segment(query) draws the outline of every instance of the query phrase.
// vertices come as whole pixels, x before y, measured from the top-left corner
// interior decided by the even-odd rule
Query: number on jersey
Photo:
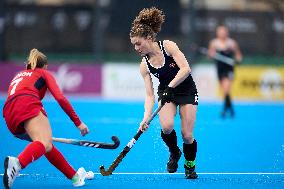
[[[13,95],[15,93],[16,89],[16,88],[20,82],[21,82],[23,78],[21,77],[11,82],[10,86],[13,86],[11,90],[9,95]]]

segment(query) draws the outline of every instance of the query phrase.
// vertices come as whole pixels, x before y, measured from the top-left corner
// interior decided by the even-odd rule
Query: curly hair
[[[165,16],[162,10],[160,10],[155,7],[150,7],[152,8],[145,8],[141,11],[140,12],[133,22],[132,25],[132,27],[130,31],[130,37],[134,37],[138,36],[141,37],[145,37],[145,38],[149,36],[154,40],[158,32],[160,32],[161,28],[161,26],[165,20]]]

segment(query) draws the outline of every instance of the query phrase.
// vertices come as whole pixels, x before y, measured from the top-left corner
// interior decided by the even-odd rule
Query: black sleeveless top
[[[217,48],[216,46],[216,52],[227,57],[234,59],[234,55],[235,55],[233,50],[232,49],[232,45],[233,43],[231,39],[229,39],[226,43],[226,48],[220,48],[220,42],[217,41],[216,44]],[[233,66],[222,62],[223,61],[216,60],[217,66],[217,68],[233,68]]]
[[[164,58],[164,62],[162,66],[158,68],[154,67],[149,61],[148,55],[144,56],[149,72],[159,79],[159,84],[158,91],[161,91],[165,89],[172,80],[173,80],[180,69],[174,60],[173,57],[169,56],[166,52],[163,45],[163,41],[158,41],[159,46],[163,54]],[[174,93],[177,94],[183,95],[196,94],[197,92],[196,86],[190,73],[189,75],[184,81],[174,88]]]
[[[216,52],[220,54],[233,59],[234,57],[234,52],[230,49],[227,49],[223,50],[216,50]],[[216,60],[217,65],[218,69],[220,67],[233,68],[233,66],[222,62],[223,61]]]

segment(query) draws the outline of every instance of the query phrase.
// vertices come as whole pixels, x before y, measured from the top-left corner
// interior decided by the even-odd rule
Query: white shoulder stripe
[[[164,46],[164,41],[162,42],[163,41],[159,41],[159,44],[161,51],[162,49],[163,55],[164,53],[165,52],[167,56],[170,56],[165,47]]]
[[[144,56],[142,59],[142,64],[143,62],[146,66],[148,72],[150,73],[149,66],[148,68],[147,60],[149,63],[147,56]]]

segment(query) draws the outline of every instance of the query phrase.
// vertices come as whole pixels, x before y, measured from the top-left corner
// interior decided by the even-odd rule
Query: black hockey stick
[[[216,52],[215,56],[212,58],[219,61],[225,64],[229,65],[234,66],[235,62],[235,60],[234,59],[223,55],[217,52]],[[208,49],[204,47],[200,47],[196,44],[194,43],[192,44],[191,45],[191,49],[196,52],[196,51],[204,55],[208,55]]]
[[[100,166],[100,173],[104,176],[108,176],[112,174],[112,173],[119,164],[127,154],[134,145],[135,143],[139,138],[143,132],[139,128],[139,130],[135,135],[128,143],[124,148],[122,152],[119,155],[113,162],[108,169],[109,170],[105,170],[104,165]],[[162,107],[164,105],[159,105],[158,107],[150,117],[147,121],[146,123],[148,126],[153,119],[158,113]]]
[[[234,66],[235,62],[235,60],[234,59],[221,54],[217,52],[216,52],[214,57],[213,57],[214,59],[222,62],[229,65]],[[207,55],[208,53],[208,49],[204,47],[199,47],[198,50],[201,54]]]
[[[111,139],[112,139],[114,143],[109,143],[99,142],[83,140],[72,139],[60,138],[52,138],[53,141],[62,143],[76,145],[88,147],[91,147],[105,149],[115,149],[120,145],[120,141],[119,141],[118,137],[114,136],[113,135]]]
[[[120,144],[120,142],[118,138],[119,137],[113,136],[111,138],[114,143],[109,143],[99,142],[83,140],[73,139],[61,138],[57,138],[53,137],[52,139],[54,142],[58,142],[68,144],[83,146],[88,147],[92,147],[104,149],[116,149]],[[26,140],[27,141],[32,142],[31,138],[26,134],[21,134],[19,135],[14,135],[18,138],[22,140]]]

